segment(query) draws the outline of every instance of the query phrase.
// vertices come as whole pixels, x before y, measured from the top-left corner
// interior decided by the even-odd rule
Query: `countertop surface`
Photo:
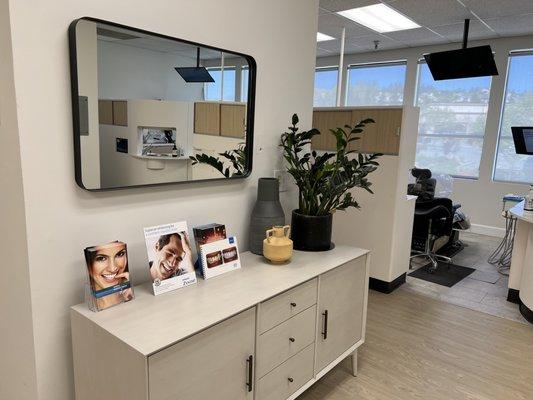
[[[523,221],[528,222],[533,224],[533,211],[526,211],[524,210],[524,206],[525,200],[515,205],[508,211],[518,219]]]
[[[368,250],[347,246],[337,246],[334,250],[323,252],[305,252],[295,251],[291,262],[284,265],[271,265],[263,257],[247,252],[241,254],[241,262],[242,268],[208,280],[199,279],[197,284],[157,296],[153,296],[151,282],[143,285],[134,287],[135,299],[100,312],[91,312],[84,303],[72,307],[71,312],[76,313],[88,319],[144,355],[148,356],[264,301],[330,270],[368,253]]]

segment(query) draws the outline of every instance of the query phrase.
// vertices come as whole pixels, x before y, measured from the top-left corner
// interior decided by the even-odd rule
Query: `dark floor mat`
[[[467,245],[461,242],[456,243],[447,245],[442,247],[442,248],[437,251],[437,254],[443,255],[451,258],[463,250]]]
[[[466,277],[473,273],[475,269],[452,264],[448,264],[444,262],[439,262],[437,269],[432,273],[427,272],[427,266],[422,267],[409,274],[409,276],[427,281],[448,287],[452,287]]]

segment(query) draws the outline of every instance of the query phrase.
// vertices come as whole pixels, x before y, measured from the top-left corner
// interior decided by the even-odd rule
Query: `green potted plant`
[[[233,170],[232,172],[229,167],[225,166],[224,161],[217,157],[202,153],[189,157],[192,162],[192,165],[201,164],[209,165],[222,174],[226,178],[241,176],[245,175],[246,169],[246,156],[245,143],[240,143],[236,149],[217,154],[219,155],[231,163]]]
[[[311,140],[314,136],[322,134],[316,129],[299,132],[297,125],[299,121],[298,117],[295,113],[292,117],[292,125],[287,132],[282,134],[280,147],[283,147],[283,156],[287,163],[287,171],[294,179],[299,191],[299,204],[298,209],[292,211],[291,231],[295,249],[311,251],[322,251],[331,249],[332,219],[333,213],[337,210],[345,210],[351,207],[359,208],[358,202],[354,199],[350,190],[354,188],[361,188],[371,193],[371,182],[366,178],[369,174],[376,170],[379,165],[376,159],[383,154],[362,154],[348,149],[350,143],[361,138],[355,135],[362,134],[365,125],[375,122],[371,119],[366,119],[361,121],[353,127],[347,125],[343,128],[330,129],[330,133],[336,138],[336,152],[318,152],[310,149]]]

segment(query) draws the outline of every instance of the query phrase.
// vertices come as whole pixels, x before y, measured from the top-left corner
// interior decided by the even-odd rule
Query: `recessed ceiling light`
[[[327,41],[332,40],[336,39],[335,38],[325,34],[318,32],[317,33],[317,42]]]
[[[420,26],[415,22],[387,5],[382,3],[338,12],[338,14],[347,18],[355,22],[380,33],[419,28]]]

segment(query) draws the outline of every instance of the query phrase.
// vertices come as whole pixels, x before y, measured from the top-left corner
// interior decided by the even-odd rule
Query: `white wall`
[[[280,133],[286,129],[292,113],[299,113],[304,130],[311,126],[318,0],[228,0],[224,1],[142,0],[93,1],[75,0],[26,1],[10,0],[11,21],[18,128],[21,151],[22,176],[12,176],[18,186],[16,197],[9,205],[11,228],[23,242],[25,211],[28,253],[21,244],[17,270],[29,269],[30,288],[13,294],[13,302],[20,302],[18,319],[28,319],[30,293],[31,299],[38,400],[73,400],[73,388],[68,307],[83,300],[82,285],[85,273],[82,248],[116,239],[127,241],[134,284],[149,280],[142,227],[184,219],[192,226],[213,221],[225,223],[228,231],[239,236],[244,251],[248,246],[247,238],[249,217],[256,194],[257,178],[271,175],[280,158],[278,144]],[[99,193],[86,192],[75,185],[74,174],[67,27],[71,21],[85,15],[250,54],[255,56],[258,66],[253,177],[240,181],[185,184],[144,189],[131,189]],[[9,388],[21,389],[22,377],[10,375]],[[296,204],[292,197],[284,200],[288,210]],[[2,343],[15,334],[2,330]],[[16,334],[21,338],[31,334],[30,328]],[[41,60],[37,69],[29,60]],[[14,361],[5,358],[1,360],[12,366]],[[46,135],[46,140],[34,140],[39,135]],[[24,205],[20,185],[22,179],[24,192]],[[26,367],[31,373],[32,364],[28,361]]]
[[[194,104],[190,102],[147,100],[127,100],[128,115],[128,126],[100,125],[100,144],[102,188],[109,188],[135,185],[187,181],[189,173],[189,162],[185,160],[156,160],[164,169],[149,169],[147,164],[153,160],[140,159],[133,156],[140,154],[139,127],[171,127],[176,128],[177,138],[177,144],[186,149],[192,150],[192,135],[194,112]],[[116,152],[116,138],[128,138],[128,154]]]
[[[0,251],[3,260],[0,266],[0,352],[1,356],[0,367],[0,399],[32,400],[36,398],[36,379],[29,267],[26,234],[24,199],[22,181],[21,158],[18,133],[17,110],[14,81],[13,60],[8,4],[7,0],[0,0],[0,146],[2,153],[0,160],[0,191],[2,199],[0,209]]]
[[[203,100],[203,83],[186,83],[175,70],[175,66],[195,66],[196,60],[187,57],[125,45],[118,42],[111,42],[98,40],[98,67],[99,81],[98,94],[100,99],[157,99],[177,101],[194,101]]]
[[[496,150],[499,127],[499,121],[505,83],[507,67],[507,56],[511,50],[522,49],[529,49],[533,47],[533,36],[505,38],[474,42],[468,45],[490,44],[495,52],[496,62],[500,75],[492,78],[491,91],[480,170],[479,180],[461,179],[455,179],[453,199],[462,204],[464,210],[470,217],[476,231],[489,234],[500,235],[504,226],[504,221],[500,215],[503,195],[510,193],[524,194],[528,187],[524,185],[492,181],[492,168]],[[344,59],[344,71],[351,64],[387,61],[407,60],[407,72],[404,99],[404,105],[414,105],[415,96],[417,63],[424,53],[456,48],[461,45],[457,43],[449,45],[430,46],[381,51],[360,54],[346,55]],[[327,66],[338,65],[338,57],[323,57],[316,60],[316,66]],[[414,161],[415,146],[400,155]],[[415,144],[417,132],[413,131],[406,134],[415,135]],[[343,76],[345,81],[348,75],[344,72]]]

